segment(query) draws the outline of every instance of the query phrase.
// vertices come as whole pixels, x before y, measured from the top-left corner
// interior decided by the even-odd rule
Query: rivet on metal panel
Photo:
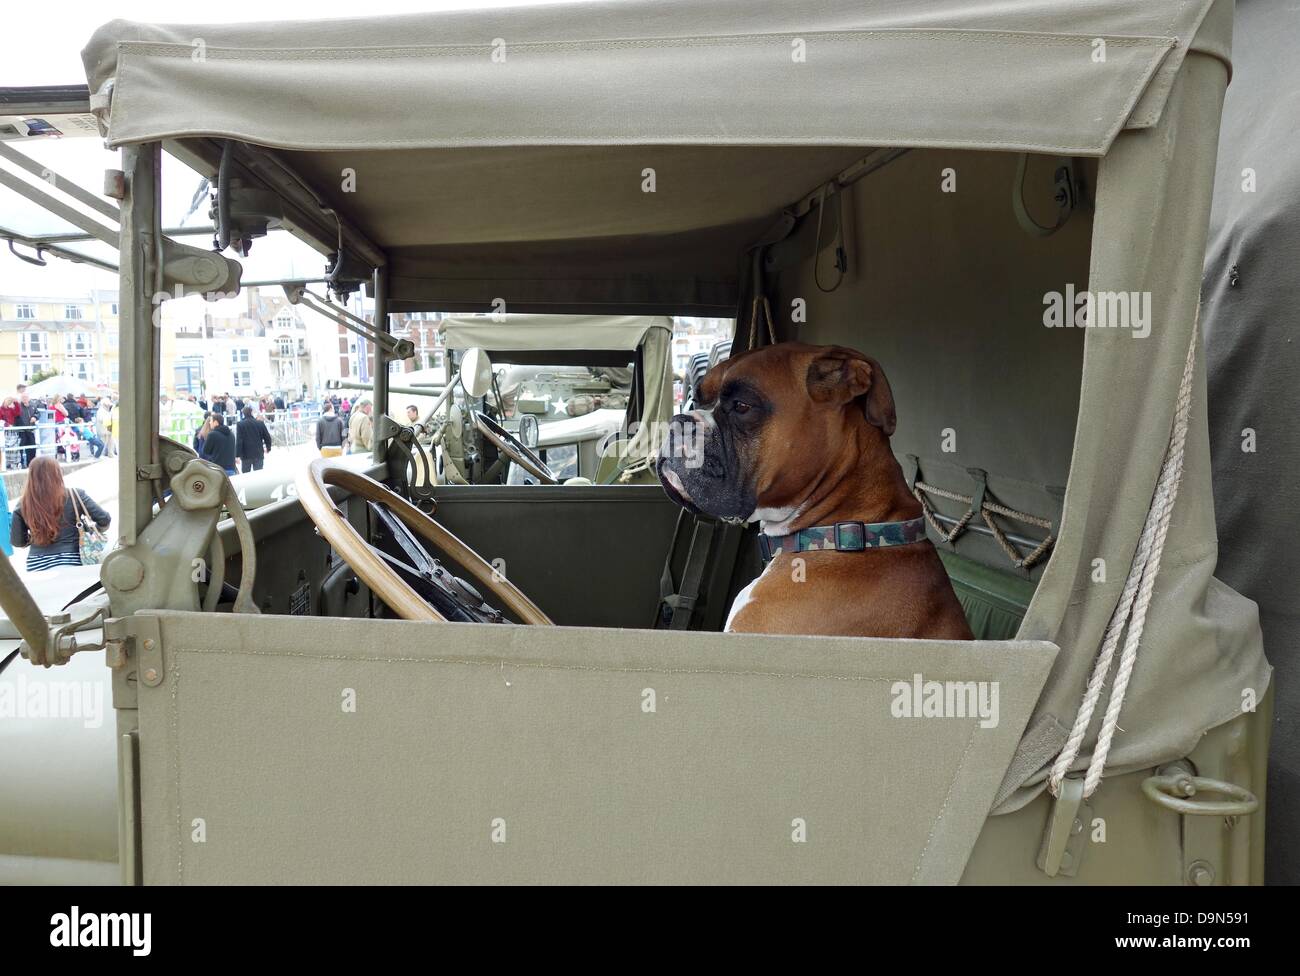
[[[140,680],[146,687],[156,687],[162,684],[165,677],[166,671],[161,640],[153,636],[139,638],[140,653],[139,658]],[[142,630],[158,633],[157,618],[139,618],[139,625]]]
[[[1202,860],[1198,860],[1188,867],[1188,880],[1191,885],[1198,886],[1212,886],[1215,881],[1215,872],[1210,864]]]

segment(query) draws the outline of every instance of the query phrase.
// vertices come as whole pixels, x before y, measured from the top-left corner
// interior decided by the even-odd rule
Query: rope
[[[1129,628],[1102,724],[1085,777],[1083,797],[1090,797],[1100,784],[1141,639],[1183,470],[1186,435],[1188,431],[1198,331],[1194,325],[1181,379],[1169,443],[1131,567],[1121,597],[1108,624],[1094,668],[1070,734],[1049,775],[1049,791],[1059,797],[1061,783],[1078,756],[1126,622]]]
[[[769,301],[766,296],[756,296],[753,301],[751,312],[749,342],[747,348],[751,350],[757,348],[758,309],[761,303],[765,316],[769,337],[772,345],[778,343]]]
[[[979,512],[998,544],[1018,568],[1030,568],[1044,555],[1055,541],[1050,532],[1052,525],[1050,520],[1024,513],[987,500],[982,503]],[[913,485],[913,493],[920,503],[926,519],[945,543],[950,543],[965,529],[976,513],[974,506],[974,498],[918,481]],[[999,515],[1024,523],[1050,530],[1047,536],[1028,556],[1022,556],[990,516]],[[932,494],[972,506],[948,531],[940,524],[924,493]]]

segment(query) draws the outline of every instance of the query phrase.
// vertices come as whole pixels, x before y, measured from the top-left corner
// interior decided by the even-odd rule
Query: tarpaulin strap
[[[798,225],[798,219],[792,211],[784,209],[760,238],[752,243],[747,250],[748,269],[741,268],[741,275],[747,275],[754,297],[754,304],[751,310],[751,325],[748,349],[754,349],[758,338],[756,324],[756,304],[759,299],[765,299],[764,278],[764,265],[771,246],[787,239]],[[743,321],[744,303],[744,288],[738,300],[736,311],[737,331]],[[768,309],[769,334],[773,344],[777,341]]]
[[[1049,792],[1060,798],[1063,781],[1077,758],[1108,674],[1119,639],[1127,624],[1127,637],[1113,681],[1108,705],[1085,776],[1083,798],[1090,797],[1100,783],[1141,640],[1173,508],[1183,472],[1184,452],[1189,423],[1198,329],[1194,324],[1177,398],[1170,437],[1151,502],[1122,594],[1109,622],[1085,693],[1069,737],[1049,772]]]
[[[907,454],[905,458],[904,468],[905,480],[910,491],[915,491],[915,485],[920,475],[920,460],[917,455]]]
[[[1054,537],[1051,533],[1052,524],[1050,520],[1018,511],[986,499],[987,477],[983,469],[971,468],[969,472],[977,483],[974,495],[967,496],[928,484],[918,479],[912,483],[913,494],[921,504],[923,512],[932,527],[945,543],[951,543],[963,531],[978,512],[999,545],[1017,568],[1028,569],[1038,562],[1054,543]],[[1022,556],[993,518],[994,514],[1048,530],[1048,534],[1028,555]],[[945,529],[938,520],[927,498],[928,494],[968,504],[968,511],[949,529]]]
[[[772,344],[778,343],[769,301],[765,295],[760,295],[755,297],[752,304],[750,320],[750,331],[748,349],[756,348],[758,333],[758,315],[760,303],[765,316],[768,335]]]
[[[711,520],[693,517],[684,510],[679,514],[672,545],[666,559],[660,583],[661,601],[656,620],[656,627],[666,627],[672,630],[689,630],[699,594],[716,524]],[[673,558],[678,548],[683,523],[689,517],[692,521],[689,546],[680,586],[674,583],[672,573]]]

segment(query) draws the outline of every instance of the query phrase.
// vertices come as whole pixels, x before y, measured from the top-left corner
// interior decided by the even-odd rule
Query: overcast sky
[[[227,23],[393,14],[437,10],[531,5],[559,0],[368,0],[364,5],[336,0],[226,0],[220,6],[176,4],[175,0],[114,0],[106,5],[80,0],[69,2],[13,2],[6,3],[2,16],[6,39],[0,63],[0,86],[46,85],[86,83],[79,53],[94,31],[110,18],[162,23]],[[116,276],[49,257],[49,266],[40,270],[11,257],[6,245],[0,244],[0,294],[51,297],[88,293],[93,288],[117,288]],[[97,138],[66,138],[12,144],[42,164],[98,194],[102,186],[103,170],[118,166],[118,154],[105,150]],[[281,232],[255,242],[249,259],[245,260],[245,280],[288,276],[316,277],[324,271],[323,257]],[[76,229],[0,186],[0,225],[26,233],[70,231]],[[163,225],[178,226],[201,179],[192,171],[164,155]],[[188,223],[208,223],[206,201]],[[116,253],[104,246],[89,251],[116,263]],[[207,237],[187,237],[185,243],[210,247]]]

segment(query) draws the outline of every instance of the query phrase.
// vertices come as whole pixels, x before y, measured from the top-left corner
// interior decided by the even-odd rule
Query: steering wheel
[[[511,461],[518,464],[544,484],[557,485],[559,481],[548,467],[535,452],[493,419],[481,411],[473,411],[472,418],[476,429]]]
[[[394,569],[379,551],[369,544],[328,496],[327,485],[336,485],[367,501],[386,506],[405,526],[462,567],[526,624],[554,626],[553,621],[516,587],[451,532],[396,493],[367,476],[318,458],[296,476],[298,495],[303,508],[335,551],[391,610],[404,620],[441,621],[448,619],[426,601]]]

